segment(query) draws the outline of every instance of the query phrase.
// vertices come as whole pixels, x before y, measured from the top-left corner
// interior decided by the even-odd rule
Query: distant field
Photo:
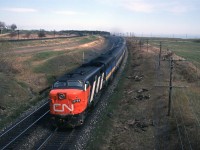
[[[159,47],[160,41],[162,42],[162,49],[165,50],[169,49],[169,50],[174,52],[178,55],[188,60],[188,61],[192,61],[193,63],[199,67],[200,67],[200,41],[198,40],[190,40],[174,39],[150,39],[149,42],[151,45]]]
[[[52,84],[55,79],[56,78],[76,67],[77,67],[83,63],[83,53],[85,53],[84,61],[88,61],[88,60],[101,54],[105,46],[106,48],[107,41],[103,37],[94,35],[95,36],[88,36],[65,39],[60,39],[42,40],[34,41],[12,42],[6,42],[0,43],[0,82],[1,80],[0,89],[0,130],[3,126],[3,125],[10,121],[39,100],[41,99],[39,92]]]

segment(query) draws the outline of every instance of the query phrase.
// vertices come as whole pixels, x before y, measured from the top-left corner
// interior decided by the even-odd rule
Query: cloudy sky
[[[8,24],[15,23],[19,29],[30,29],[63,30],[101,30],[115,32],[133,32],[137,34],[191,34],[200,35],[200,0],[0,0],[0,20]]]

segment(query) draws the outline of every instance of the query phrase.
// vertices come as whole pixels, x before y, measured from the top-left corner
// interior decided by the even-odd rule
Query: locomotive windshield
[[[67,81],[67,86],[70,87],[83,87],[83,83],[81,81],[77,80],[78,81]]]
[[[67,83],[65,82],[64,82],[59,81],[55,82],[53,86],[54,88],[65,87],[67,86]]]
[[[56,88],[83,88],[83,82],[79,80],[70,80],[66,81],[58,81],[54,83],[53,87]]]

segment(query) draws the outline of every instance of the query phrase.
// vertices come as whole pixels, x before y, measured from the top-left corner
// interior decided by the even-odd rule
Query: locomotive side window
[[[80,81],[78,80],[74,81],[76,80],[72,81],[74,80],[68,80],[67,82],[67,86],[70,87],[81,87],[82,88],[83,87],[83,83]]]
[[[55,82],[53,86],[54,88],[65,87],[67,86],[67,83],[65,82],[64,82],[59,81]]]

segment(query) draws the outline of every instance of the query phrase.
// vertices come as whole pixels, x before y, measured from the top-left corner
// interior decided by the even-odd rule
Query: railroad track
[[[59,150],[64,149],[70,149],[71,146],[72,148],[73,139],[75,139],[76,135],[76,133],[75,135],[77,129],[60,129],[56,128],[53,132],[48,135],[45,140],[40,143],[40,144],[33,148],[38,150],[45,149],[55,149]]]
[[[74,129],[64,129],[66,130],[55,128],[53,131],[51,128],[47,128],[49,129],[43,128],[41,131],[43,132],[42,130],[46,130],[42,137],[36,136],[38,138],[32,143],[34,143],[31,148],[32,149],[39,149],[37,150],[44,149],[73,149],[79,147],[85,147],[90,137],[92,131],[95,127],[99,117],[100,117],[108,102],[107,100],[109,96],[113,91],[117,84],[117,83],[113,82],[113,86],[111,83],[111,88],[106,90],[105,95],[103,99],[106,99],[103,101],[101,100],[100,102],[91,114],[88,115],[86,119],[85,125],[82,126]],[[0,135],[0,149],[11,149],[16,148],[24,149],[28,149],[30,148],[23,147],[22,144],[26,143],[26,145],[30,144],[30,142],[28,143],[27,144],[25,140],[29,138],[29,134],[33,134],[31,133],[38,129],[37,128],[45,123],[43,120],[48,117],[49,111],[49,106],[47,101],[46,103],[29,115],[8,129],[2,133]],[[111,44],[110,47],[113,48],[114,44]],[[81,143],[77,144],[77,142],[78,141]],[[114,79],[117,80],[119,79]],[[89,130],[92,129],[91,131]]]
[[[60,129],[56,128],[51,132],[47,135],[35,145],[33,149],[41,150],[44,149],[56,149],[60,150],[65,149],[85,149],[89,140],[91,137],[97,124],[100,120],[102,117],[102,115],[106,108],[109,102],[109,98],[112,94],[117,85],[118,82],[121,74],[122,74],[125,63],[127,59],[127,55],[126,53],[126,58],[123,65],[122,66],[116,75],[116,76],[111,84],[104,90],[102,92],[98,97],[95,98],[100,99],[101,99],[96,106],[95,109],[88,113],[87,117],[83,125],[79,127],[77,127],[73,129]]]
[[[48,101],[45,102],[45,103],[30,114],[12,126],[6,130],[2,133],[0,135],[0,148],[1,150],[6,149],[12,148],[13,144],[15,143],[35,125],[35,124],[43,119],[48,116],[49,112],[49,108]]]

